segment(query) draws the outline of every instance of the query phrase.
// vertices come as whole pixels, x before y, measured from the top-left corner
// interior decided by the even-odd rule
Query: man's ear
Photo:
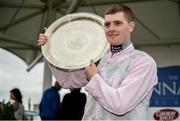
[[[135,22],[133,21],[129,23],[129,31],[132,32],[134,30],[135,26]]]

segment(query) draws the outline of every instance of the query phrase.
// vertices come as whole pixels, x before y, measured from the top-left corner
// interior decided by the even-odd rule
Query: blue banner
[[[175,66],[177,67],[172,67],[158,68],[158,83],[154,89],[150,102],[150,107],[180,107],[180,66]]]

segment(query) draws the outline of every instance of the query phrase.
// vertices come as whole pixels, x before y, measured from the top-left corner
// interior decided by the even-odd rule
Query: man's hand
[[[92,59],[90,63],[92,64],[86,67],[85,66],[85,71],[86,77],[89,81],[96,73],[97,75],[97,68],[93,60]]]
[[[46,44],[48,40],[48,37],[42,33],[40,33],[37,41],[38,41],[38,45],[42,46]],[[44,30],[45,32],[47,28],[45,26]]]

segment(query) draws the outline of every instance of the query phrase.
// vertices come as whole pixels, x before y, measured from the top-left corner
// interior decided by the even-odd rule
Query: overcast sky
[[[23,97],[23,103],[25,107],[26,110],[28,110],[28,100],[30,97],[31,101],[31,110],[33,109],[32,105],[35,104],[39,104],[42,95],[43,75],[44,63],[40,63],[38,64],[29,72],[26,71],[27,67],[28,67],[23,60],[20,59],[20,58],[9,52],[0,48],[0,101],[5,100],[6,102],[9,101],[10,97],[10,93],[9,92],[11,89],[16,87],[19,88],[22,93]],[[66,93],[70,92],[69,90],[65,89],[61,89],[60,94],[61,98],[61,102]],[[53,84],[55,79],[53,77]],[[82,91],[86,93],[83,88],[83,90]]]
[[[31,102],[32,104],[37,103],[39,103],[41,97],[42,91],[43,70],[43,63],[38,64],[29,72],[26,71],[27,65],[18,57],[9,52],[4,50],[0,48],[0,100],[1,102],[4,98],[6,101],[6,103],[9,99],[9,92],[12,88],[17,87],[20,89],[23,95],[23,102],[26,108],[27,108],[28,99],[31,98]]]

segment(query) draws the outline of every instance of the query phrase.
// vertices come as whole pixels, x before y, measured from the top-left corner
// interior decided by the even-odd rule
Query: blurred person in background
[[[57,120],[59,119],[60,105],[60,97],[59,92],[61,88],[61,87],[57,81],[56,81],[54,85],[54,86],[51,87],[45,90],[42,96],[42,97],[39,107],[40,114],[41,120]]]
[[[60,120],[81,120],[84,113],[84,110],[86,102],[86,94],[81,92],[81,88],[76,88],[74,89],[70,89],[70,93],[67,93],[64,97],[61,104],[60,113]]]
[[[13,88],[15,89],[10,90],[10,97],[12,101],[13,108],[14,112],[14,115],[17,120],[23,120],[24,118],[24,106],[22,100],[22,96],[21,91],[17,88]]]

